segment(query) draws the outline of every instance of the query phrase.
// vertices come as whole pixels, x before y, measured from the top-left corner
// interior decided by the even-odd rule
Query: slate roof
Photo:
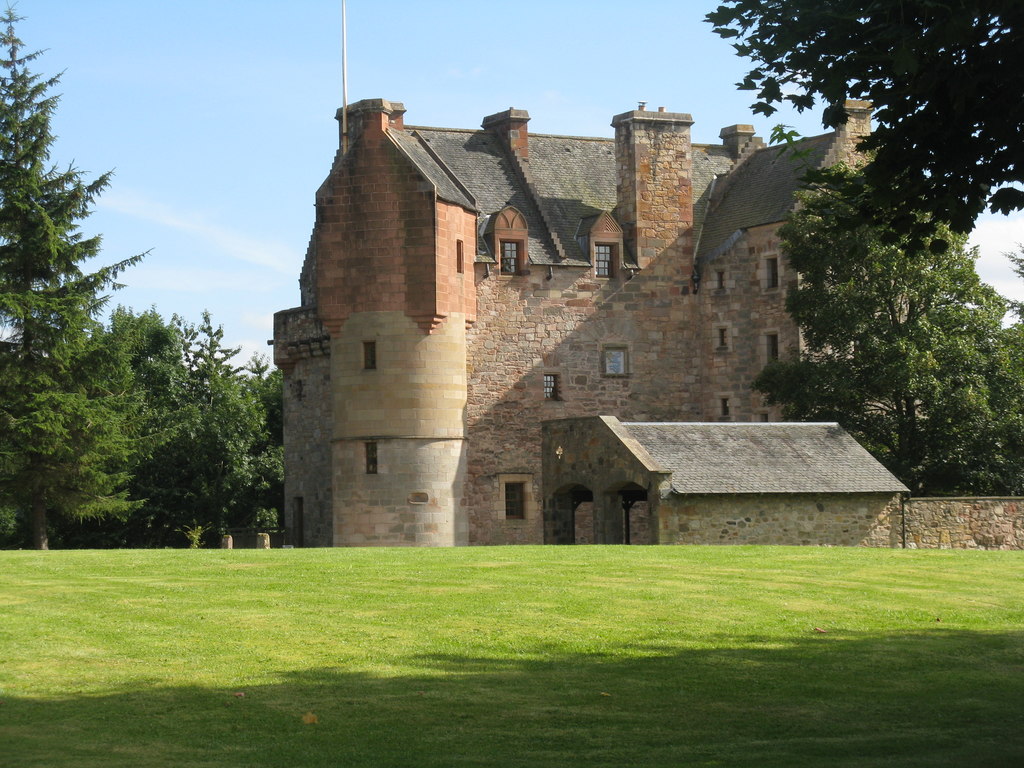
[[[782,221],[794,206],[794,196],[800,187],[800,178],[808,167],[816,168],[822,165],[834,139],[833,133],[798,141],[798,148],[807,151],[806,157],[797,157],[791,152],[782,151],[786,147],[778,145],[757,150],[728,177],[722,198],[712,208],[705,219],[697,259],[706,261],[714,257],[716,251],[738,230]]]
[[[533,191],[526,187],[501,139],[488,131],[409,126],[403,131],[390,132],[399,147],[417,166],[443,199],[476,210],[483,219],[511,204],[524,214],[530,234],[528,249],[531,264],[589,265],[588,255],[581,250],[577,237],[580,221],[614,209],[616,202],[616,171],[613,139],[530,134],[528,171]],[[692,178],[695,226],[701,227],[714,176],[728,172],[733,162],[724,145],[694,145]],[[553,232],[563,249],[560,254],[548,232]],[[493,254],[483,259],[493,261]]]
[[[672,473],[671,491],[678,494],[889,493],[910,491],[836,423],[621,423],[627,432],[639,442],[664,469]]]
[[[439,169],[438,161],[459,180],[476,201],[475,209],[482,215],[494,214],[511,204],[522,213],[526,220],[529,232],[528,253],[532,264],[556,264],[561,260],[547,233],[543,218],[528,191],[518,177],[511,160],[498,137],[486,131],[415,127],[406,127],[405,141],[422,142],[437,158],[430,157],[421,168],[430,179]],[[442,195],[439,187],[438,194],[451,202],[460,203],[458,199]],[[392,135],[399,136],[403,131],[391,131]],[[485,240],[478,237],[478,241],[482,246]],[[530,136],[532,150],[534,137]]]

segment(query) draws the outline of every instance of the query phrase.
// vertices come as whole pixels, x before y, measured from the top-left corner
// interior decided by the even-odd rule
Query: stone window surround
[[[514,525],[523,525],[535,520],[538,513],[537,503],[534,492],[533,474],[524,473],[497,474],[499,503],[498,512],[500,519]],[[522,501],[523,517],[507,517],[506,489],[509,484],[522,486]]]
[[[613,344],[602,345],[600,363],[601,375],[605,377],[615,377],[620,378],[629,376],[631,371],[629,349],[626,344]],[[622,352],[621,365],[616,365],[612,364],[614,359],[613,353]],[[613,366],[619,368],[619,370],[610,370]]]
[[[593,242],[592,247],[591,259],[594,277],[598,279],[612,279],[618,276],[621,269],[619,258],[621,251],[621,241],[598,240]],[[603,249],[607,249],[607,260],[597,258]]]
[[[780,260],[778,256],[768,256],[763,259],[761,264],[762,272],[762,283],[764,291],[775,291],[779,289],[782,281],[781,278],[782,273]]]

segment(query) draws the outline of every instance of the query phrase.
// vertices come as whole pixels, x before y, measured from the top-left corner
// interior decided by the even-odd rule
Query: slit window
[[[766,288],[777,288],[779,285],[779,267],[778,258],[773,257],[766,259]]]
[[[456,240],[456,270],[458,274],[463,274],[465,270],[464,261],[464,245],[462,240]]]
[[[373,370],[377,368],[376,342],[372,341],[363,341],[363,370]]]
[[[779,359],[779,339],[778,334],[768,334],[766,337],[766,349],[767,359],[770,361],[774,361]]]
[[[718,337],[718,348],[727,348],[728,344],[728,329],[723,327],[717,329]]]
[[[725,271],[719,270],[716,273],[716,288],[719,290],[724,290],[726,286],[725,283]]]
[[[720,398],[720,416],[723,418],[728,418],[730,415],[730,401],[728,397]]]
[[[365,474],[378,474],[378,446],[377,442],[364,442],[365,456]]]

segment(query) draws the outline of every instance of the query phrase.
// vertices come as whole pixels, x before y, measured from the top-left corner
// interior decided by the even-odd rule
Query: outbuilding
[[[548,421],[543,423],[543,463],[544,535],[545,543],[756,544],[900,547],[900,507],[909,490],[837,423],[657,423],[621,422],[611,415]]]

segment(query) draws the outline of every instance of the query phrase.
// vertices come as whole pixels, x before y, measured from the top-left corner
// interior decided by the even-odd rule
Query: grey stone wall
[[[1024,549],[1024,497],[1003,498],[921,498],[908,500],[904,506],[906,548],[990,549]]]
[[[740,544],[899,547],[898,528],[892,524],[899,519],[900,497],[889,494],[766,494],[762,495],[708,496],[673,496],[661,501],[659,513],[659,542],[665,544]]]

